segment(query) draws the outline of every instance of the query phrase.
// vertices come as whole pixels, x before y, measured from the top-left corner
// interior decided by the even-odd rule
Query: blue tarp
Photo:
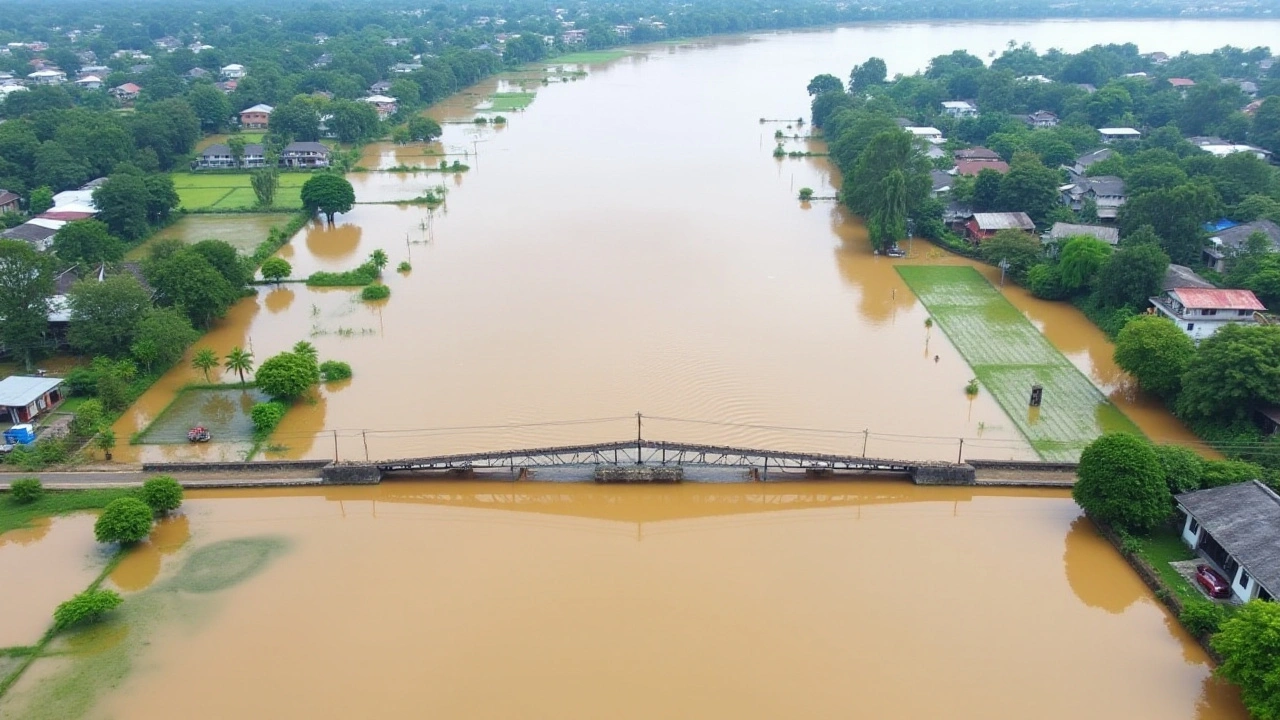
[[[1209,232],[1219,232],[1226,229],[1237,226],[1240,223],[1224,218],[1222,218],[1215,221],[1205,223],[1202,228]]]

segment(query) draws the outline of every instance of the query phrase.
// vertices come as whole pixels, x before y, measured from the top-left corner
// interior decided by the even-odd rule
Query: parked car
[[[1230,583],[1219,573],[1208,565],[1197,565],[1195,578],[1197,582],[1211,598],[1228,598],[1231,594]]]

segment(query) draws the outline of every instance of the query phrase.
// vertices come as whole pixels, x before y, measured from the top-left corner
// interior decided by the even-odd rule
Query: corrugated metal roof
[[[1030,230],[1034,229],[1034,224],[1024,212],[1013,212],[1011,213],[975,213],[973,217],[979,228],[985,231],[995,231],[1007,229]]]
[[[0,406],[13,407],[24,407],[37,399],[45,393],[57,387],[64,381],[60,378],[23,376],[11,376],[0,382]]]
[[[1249,574],[1271,593],[1280,593],[1280,497],[1257,480],[1242,483],[1197,491],[1176,496],[1177,502],[1233,557],[1243,566]]]
[[[1255,310],[1261,311],[1266,309],[1252,291],[1240,289],[1176,288],[1170,292],[1184,307],[1198,309]]]
[[[1008,172],[1010,168],[1008,164],[1000,160],[975,159],[957,161],[955,171],[957,175],[975,176],[985,169],[990,169],[1002,174]]]

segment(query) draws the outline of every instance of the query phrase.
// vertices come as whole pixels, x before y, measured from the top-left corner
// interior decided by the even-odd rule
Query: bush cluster
[[[321,363],[319,368],[321,376],[324,381],[329,382],[346,379],[352,377],[352,370],[349,364],[345,362],[329,360]]]
[[[35,478],[22,478],[12,482],[10,488],[10,495],[14,502],[20,504],[28,504],[33,503],[43,496],[44,489],[39,479]]]
[[[95,523],[94,530],[97,542],[128,544],[139,542],[147,537],[151,531],[154,515],[152,507],[142,500],[132,497],[123,497],[112,501],[105,507]]]
[[[270,401],[255,404],[250,411],[256,435],[265,436],[275,429],[282,420],[286,413],[287,407],[284,403],[277,401]]]
[[[379,285],[368,285],[364,287],[361,293],[361,298],[367,301],[387,299],[390,294],[390,288],[385,285],[377,284]]]
[[[183,497],[183,488],[172,476],[155,476],[144,482],[141,492],[141,498],[151,509],[156,514],[165,514],[177,509],[181,505]]]
[[[59,605],[54,612],[54,631],[60,631],[84,622],[94,622],[106,613],[121,605],[123,600],[119,594],[111,590],[91,589],[80,593]]]

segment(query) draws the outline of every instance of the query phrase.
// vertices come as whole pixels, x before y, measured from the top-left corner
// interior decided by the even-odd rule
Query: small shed
[[[0,381],[0,416],[7,415],[10,423],[29,423],[42,413],[57,405],[63,399],[59,388],[64,381],[60,378],[21,376],[11,376]]]

